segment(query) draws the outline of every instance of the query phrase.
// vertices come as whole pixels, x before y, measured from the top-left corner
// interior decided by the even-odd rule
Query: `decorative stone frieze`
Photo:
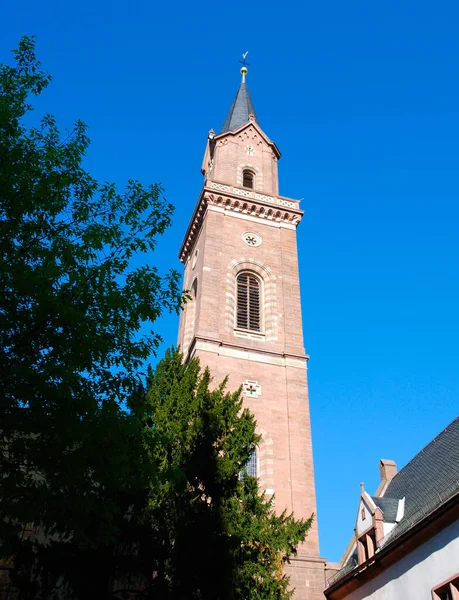
[[[294,208],[296,207],[296,204],[293,202],[285,200],[280,199],[279,198],[278,203],[280,206],[284,206]]]
[[[253,194],[252,193],[251,191],[243,189],[233,188],[232,192],[235,194],[248,198],[251,198]]]
[[[217,190],[215,191],[230,192],[231,190],[231,186],[217,183],[212,183],[212,189]]]

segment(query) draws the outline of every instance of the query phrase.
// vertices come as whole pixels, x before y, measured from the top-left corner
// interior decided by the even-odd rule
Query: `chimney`
[[[395,461],[386,459],[381,459],[379,464],[381,483],[389,482],[397,473],[397,467]]]

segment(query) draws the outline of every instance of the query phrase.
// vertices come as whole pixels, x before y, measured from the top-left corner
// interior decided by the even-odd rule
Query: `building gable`
[[[341,563],[341,569],[329,582],[329,586],[325,591],[325,596],[331,600],[349,597],[348,593],[362,586],[418,548],[420,544],[424,544],[457,520],[459,515],[459,416],[420,452],[397,474],[394,461],[381,460],[381,482],[378,492],[383,495],[370,497],[362,487],[353,543],[349,545]],[[374,526],[374,538],[370,520],[367,526],[367,513],[371,513]]]
[[[358,512],[356,522],[356,527],[355,527],[357,536],[361,535],[373,525],[373,517],[376,506],[369,496],[370,502],[366,497],[366,492],[363,493],[360,499]]]

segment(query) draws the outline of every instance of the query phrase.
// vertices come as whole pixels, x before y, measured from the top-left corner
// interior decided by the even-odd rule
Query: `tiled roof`
[[[405,508],[403,518],[395,526],[384,541],[383,547],[389,547],[392,542],[459,492],[459,417],[457,417],[404,467],[390,482],[383,497],[372,497],[373,501],[379,506],[384,513],[384,522],[395,522],[394,511],[399,499],[405,498]],[[329,582],[329,586],[338,581],[357,566],[357,554],[355,549],[344,566]]]
[[[236,95],[221,131],[221,133],[237,129],[249,121],[249,115],[253,114],[256,122],[256,114],[250,96],[248,89],[244,81],[242,82]]]
[[[399,504],[399,500],[394,498],[378,497],[372,497],[372,499],[376,505],[381,509],[384,515],[384,522],[389,523],[395,523]]]
[[[398,499],[405,498],[405,508],[403,518],[393,531],[390,538],[395,537],[397,530],[410,527],[443,503],[459,489],[459,417],[457,417],[404,467],[390,482],[384,494],[384,499],[394,498]]]

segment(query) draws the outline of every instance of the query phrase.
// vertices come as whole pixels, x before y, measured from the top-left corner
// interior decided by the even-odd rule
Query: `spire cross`
[[[246,58],[248,54],[248,51],[242,54],[242,56],[243,60],[241,61],[242,60],[238,61],[244,66],[242,67],[250,66],[248,62],[247,64]]]

